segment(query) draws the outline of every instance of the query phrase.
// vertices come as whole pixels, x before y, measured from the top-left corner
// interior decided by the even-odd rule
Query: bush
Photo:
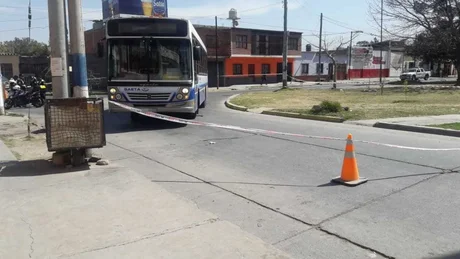
[[[341,111],[342,109],[342,107],[340,103],[339,102],[323,101],[320,105],[322,109],[323,112],[332,113],[336,113]]]

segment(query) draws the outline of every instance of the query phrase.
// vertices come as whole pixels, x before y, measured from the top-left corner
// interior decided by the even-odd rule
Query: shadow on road
[[[426,259],[459,259],[460,257],[460,252],[455,252],[457,253],[454,253],[447,255],[435,257],[426,257]]]
[[[28,177],[49,175],[58,174],[78,172],[80,171],[89,170],[89,165],[85,165],[78,167],[73,168],[69,168],[59,167],[54,165],[48,160],[30,160],[28,161],[11,162],[5,163],[0,163],[0,177]]]
[[[128,113],[111,113],[106,111],[104,114],[105,130],[106,134],[113,134],[120,133],[141,131],[160,130],[167,130],[186,127],[186,125],[152,118],[146,116],[142,116],[138,118],[136,122],[131,121],[130,114]]]

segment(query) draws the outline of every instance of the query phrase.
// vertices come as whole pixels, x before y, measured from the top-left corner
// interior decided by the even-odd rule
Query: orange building
[[[215,27],[209,26],[195,25],[197,31],[205,43],[208,50],[208,56],[209,86],[214,88],[217,84],[217,61],[219,65],[219,82],[220,86],[224,86],[242,84],[257,84],[262,82],[262,75],[266,75],[267,83],[282,82],[282,61],[283,31],[277,31],[241,28],[218,27],[216,43],[216,32]],[[292,75],[294,59],[301,57],[301,41],[302,33],[298,32],[290,32],[288,47],[288,74]]]

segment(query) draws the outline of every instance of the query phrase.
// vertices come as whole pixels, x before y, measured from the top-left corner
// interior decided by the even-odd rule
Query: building
[[[380,43],[374,43],[367,46],[353,46],[351,54],[351,62],[349,62],[350,58],[349,48],[336,51],[333,51],[337,64],[337,79],[340,80],[362,78],[376,78],[380,76],[380,63],[382,63],[382,77],[398,77],[404,69],[407,63],[404,53],[405,49],[405,41],[385,41]],[[323,80],[332,80],[333,70],[332,62],[324,52],[322,54],[321,64],[322,69],[321,76],[318,76],[319,58],[319,53],[315,51],[302,52],[302,56],[295,61],[295,77],[302,80],[315,81],[320,77]]]
[[[282,82],[282,75],[283,31],[277,31],[245,28],[223,27],[217,27],[217,50],[216,47],[216,28],[212,26],[195,25],[196,30],[205,43],[208,51],[209,86],[213,87],[217,86],[217,62],[219,66],[219,86],[225,86],[243,84],[256,84],[261,83],[263,73],[267,76],[267,83]],[[288,75],[292,76],[294,68],[293,64],[294,60],[301,57],[301,43],[302,33],[298,32],[290,32],[288,47]]]
[[[319,74],[319,65],[320,53],[317,51],[312,51],[308,51],[302,52],[301,57],[294,61],[294,77],[301,80],[308,81],[327,81],[333,78],[333,62],[328,56],[326,52],[321,52],[321,71]],[[334,57],[336,61],[338,73],[337,74],[337,80],[343,80],[347,78],[346,66],[348,57],[348,49],[342,49],[344,50],[331,51],[331,53]]]
[[[360,54],[359,51],[355,51],[355,49],[360,49],[360,47],[353,48],[352,61],[349,71],[349,76],[351,79],[356,78],[375,78],[380,76],[380,63],[382,63],[382,77],[399,77],[403,70],[404,66],[404,54],[406,45],[404,40],[400,41],[385,41],[377,43],[373,43],[370,47],[361,47],[361,49],[365,48],[369,50],[368,54]]]
[[[15,75],[19,75],[20,72],[19,67],[20,61],[20,57],[17,55],[12,54],[8,53],[0,53],[0,65],[2,76],[6,78],[11,78]]]

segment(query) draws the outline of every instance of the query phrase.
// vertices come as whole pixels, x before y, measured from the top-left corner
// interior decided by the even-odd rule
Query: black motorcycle
[[[46,85],[44,92],[41,86],[43,82],[36,78],[33,78],[31,82],[31,87],[21,87],[21,89],[13,91],[4,102],[4,108],[8,110],[14,107],[25,107],[29,104],[31,104],[35,107],[38,108],[43,106],[45,102],[46,94]]]

